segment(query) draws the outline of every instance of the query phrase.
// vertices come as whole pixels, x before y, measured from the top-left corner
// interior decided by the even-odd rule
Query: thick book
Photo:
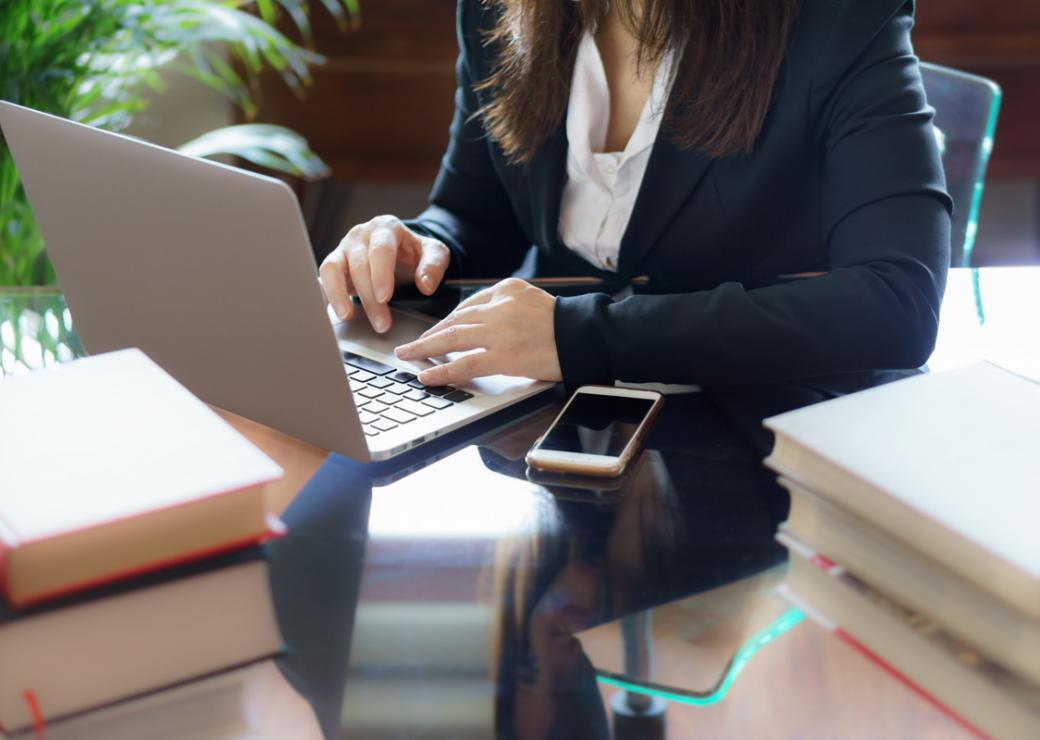
[[[810,547],[782,533],[777,537],[790,550],[790,568],[787,582],[779,589],[782,595],[825,627],[856,647],[969,728],[1003,740],[1040,738],[1040,688],[1030,684],[952,636],[933,621],[880,594],[843,568],[818,555]]]
[[[269,583],[268,562],[259,546],[168,569],[23,610],[0,606],[0,732],[12,732],[35,727],[144,693],[281,653],[282,645]]]
[[[45,734],[46,740],[134,740],[166,738],[181,740],[286,740],[322,740],[322,734],[311,707],[292,687],[272,660],[267,660],[131,699],[56,722],[46,722]],[[39,737],[33,728],[12,735],[12,740],[35,740]]]
[[[1011,607],[937,561],[928,557],[792,481],[782,477],[779,482],[791,492],[791,507],[788,521],[781,525],[781,530],[845,567],[873,588],[910,608],[935,620],[955,635],[1040,687],[1040,622]]]
[[[279,530],[279,522],[269,513],[265,485],[283,475],[277,465],[139,350],[126,350],[80,360],[0,382],[0,468],[4,477],[0,493],[0,588],[11,604],[23,606],[128,576],[259,542]]]
[[[764,422],[777,436],[773,452],[765,464],[943,564],[995,597],[1033,617],[1040,617],[1040,555],[1036,522],[1040,521],[1040,385],[990,364],[981,364],[938,374],[925,374],[773,417]]]

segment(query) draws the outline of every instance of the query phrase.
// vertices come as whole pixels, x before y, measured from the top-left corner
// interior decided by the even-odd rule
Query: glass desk
[[[288,475],[277,500],[291,534],[270,546],[272,585],[287,652],[278,665],[286,690],[308,707],[308,719],[269,737],[429,738],[948,737],[970,736],[960,726],[885,673],[788,607],[773,593],[785,570],[785,551],[772,538],[787,509],[786,496],[760,462],[770,444],[758,425],[763,415],[827,396],[813,384],[779,385],[765,389],[728,389],[669,397],[637,463],[616,487],[574,486],[527,479],[522,455],[558,407],[559,396],[547,406],[525,408],[412,452],[401,461],[366,466],[317,450],[229,414],[230,421],[283,465]],[[974,274],[953,271],[934,366],[942,369],[992,354],[1023,373],[1037,355],[1035,325],[1040,269],[983,271],[978,281],[983,295],[993,286],[1015,286],[1018,298],[993,302],[979,325]],[[0,374],[17,374],[82,354],[67,310],[58,294],[2,291],[0,295]]]

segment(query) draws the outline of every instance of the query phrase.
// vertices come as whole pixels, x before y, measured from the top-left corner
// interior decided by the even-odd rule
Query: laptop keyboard
[[[474,395],[451,386],[428,387],[419,382],[413,374],[344,350],[342,354],[349,378],[350,386],[364,432],[369,437],[375,436],[470,399]]]

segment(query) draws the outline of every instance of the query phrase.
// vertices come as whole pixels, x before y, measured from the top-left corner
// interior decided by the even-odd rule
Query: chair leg
[[[666,733],[666,704],[661,698],[623,690],[614,695],[612,701],[613,740],[664,740]],[[635,679],[649,680],[652,673],[652,640],[650,611],[644,611],[621,619],[621,624],[624,652],[625,674]]]

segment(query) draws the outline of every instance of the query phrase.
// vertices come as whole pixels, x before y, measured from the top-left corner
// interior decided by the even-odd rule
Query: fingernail
[[[432,276],[428,272],[424,272],[420,277],[420,279],[424,287],[431,290],[433,281]]]
[[[395,349],[395,355],[399,358],[406,359],[409,354],[411,350],[410,345],[401,345]]]
[[[347,320],[347,312],[346,308],[343,304],[339,303],[334,303],[334,310],[337,316],[342,320]]]
[[[379,288],[376,293],[376,297],[377,301],[381,303],[385,303],[389,299],[390,291],[385,288]]]
[[[388,327],[388,323],[386,318],[382,317],[377,317],[374,321],[374,327],[376,331],[381,333],[386,331]]]
[[[431,372],[427,370],[421,371],[418,376],[418,380],[425,385],[431,385],[431,381],[433,380]]]

